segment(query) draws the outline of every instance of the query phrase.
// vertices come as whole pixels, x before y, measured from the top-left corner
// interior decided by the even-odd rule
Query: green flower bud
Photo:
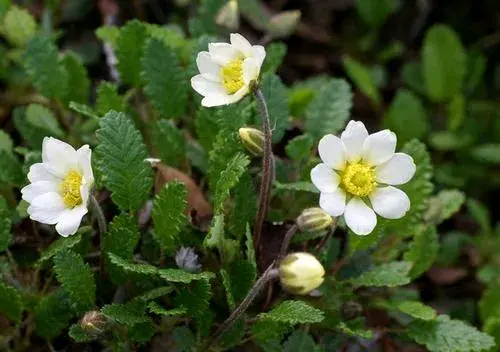
[[[239,19],[238,4],[237,0],[230,0],[221,8],[217,14],[216,19],[216,23],[227,28],[232,29],[237,29],[239,26]]]
[[[244,146],[252,155],[256,156],[260,156],[263,154],[264,144],[265,137],[263,132],[257,129],[253,128],[239,128],[239,135]]]
[[[301,16],[301,12],[297,10],[291,11],[285,11],[277,14],[271,17],[267,30],[268,30],[268,35],[274,38],[279,38],[286,37],[292,34],[296,29],[300,21]]]
[[[306,295],[320,286],[324,280],[325,270],[319,261],[311,254],[303,252],[299,252],[297,253],[289,254],[281,261],[279,269],[281,283],[284,289],[291,293],[299,295]]]
[[[325,229],[329,227],[334,223],[334,219],[328,214],[320,208],[316,207],[312,208],[308,208],[302,211],[302,212],[296,220],[296,223],[300,230],[306,232],[312,232],[319,231]]]

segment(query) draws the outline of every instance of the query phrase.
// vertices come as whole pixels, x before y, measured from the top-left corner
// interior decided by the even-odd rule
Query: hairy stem
[[[268,209],[270,193],[274,174],[274,157],[272,151],[272,133],[270,123],[269,114],[265,98],[260,88],[256,87],[254,90],[254,94],[259,106],[262,121],[264,136],[264,143],[262,165],[262,177],[259,195],[259,202],[253,235],[255,248],[258,249],[264,221],[266,217]]]
[[[295,223],[287,232],[284,237],[281,248],[280,255],[280,259],[282,259],[286,254],[288,250],[289,245],[292,238],[296,233],[298,229],[298,227]]]

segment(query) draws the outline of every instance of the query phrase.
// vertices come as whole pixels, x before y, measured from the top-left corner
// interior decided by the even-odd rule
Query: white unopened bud
[[[283,288],[291,293],[299,295],[306,295],[320,286],[324,280],[325,270],[319,261],[311,254],[303,252],[288,254],[282,261],[279,268],[280,276],[280,280]]]
[[[192,248],[186,247],[181,247],[176,254],[175,260],[178,267],[185,270],[185,271],[194,273],[199,272],[201,268],[201,264],[198,263],[198,256]]]
[[[240,138],[245,148],[254,156],[261,156],[263,153],[265,138],[263,132],[257,129],[253,128],[239,128],[239,134]]]
[[[308,208],[302,211],[302,212],[296,220],[297,225],[301,231],[308,232],[320,231],[329,227],[333,224],[334,220],[332,217],[320,208],[316,207]]]
[[[273,38],[281,38],[286,37],[292,34],[296,29],[300,21],[301,16],[301,12],[297,10],[291,11],[285,11],[277,14],[272,17],[271,18],[267,29],[269,37],[270,36]]]
[[[237,0],[230,0],[221,8],[217,14],[216,19],[216,23],[227,28],[232,29],[237,29],[239,26],[239,19],[238,4]]]

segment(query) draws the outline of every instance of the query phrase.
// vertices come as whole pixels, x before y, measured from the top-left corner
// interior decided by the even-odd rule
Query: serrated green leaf
[[[112,320],[124,325],[131,326],[136,324],[149,322],[150,318],[145,314],[146,306],[140,302],[132,302],[124,304],[112,304],[104,306],[101,311],[103,315]]]
[[[145,83],[144,91],[150,99],[153,106],[159,113],[162,118],[178,118],[182,116],[186,109],[189,90],[189,84],[186,72],[181,66],[179,59],[176,52],[159,39],[153,38],[147,42],[142,60],[142,78]]]
[[[402,301],[396,303],[396,308],[402,312],[411,316],[417,319],[424,320],[433,320],[437,317],[436,311],[432,308],[420,302],[416,301]]]
[[[66,104],[67,107],[72,101],[83,104],[88,103],[90,91],[90,80],[88,76],[87,71],[81,60],[74,52],[67,51],[61,61],[61,65],[65,68],[68,76],[68,89],[65,95],[62,99]]]
[[[37,24],[35,19],[28,10],[17,6],[10,6],[10,7],[4,16],[0,27],[0,31],[5,38],[12,44],[15,46],[24,46],[35,34],[37,30]]]
[[[424,78],[427,94],[432,100],[440,102],[452,97],[461,91],[466,71],[466,54],[458,35],[449,27],[442,24],[438,24],[431,27],[426,33],[421,51]]]
[[[429,203],[429,207],[424,215],[424,219],[427,221],[437,225],[444,221],[448,219],[454,214],[459,211],[465,201],[465,194],[460,191],[453,189],[440,191],[435,197],[430,198]]]
[[[286,333],[291,330],[290,324],[269,320],[257,320],[252,326],[252,335],[255,340],[260,343],[274,339],[280,341]]]
[[[97,37],[98,38],[103,41],[109,43],[112,47],[116,47],[116,43],[120,35],[120,28],[113,26],[106,25],[100,27],[96,29],[95,33]]]
[[[195,321],[197,329],[197,333],[203,336],[208,335],[213,319],[213,314],[209,307],[211,295],[211,286],[209,280],[200,280],[195,282],[189,288],[185,287],[181,288],[179,293],[174,300],[176,306],[182,306],[186,308],[188,312],[188,316],[193,317]]]
[[[111,263],[119,267],[129,274],[136,274],[149,276],[153,277],[158,275],[157,268],[151,265],[145,264],[137,264],[131,263],[112,253],[108,253],[108,257]]]
[[[429,351],[434,352],[476,352],[485,350],[487,351],[495,346],[494,339],[490,336],[481,332],[461,321],[457,320],[451,320],[447,315],[441,315],[436,320],[430,321],[416,320],[409,325],[408,336],[413,339],[418,343],[426,346]]]
[[[4,182],[10,186],[16,187],[20,187],[25,184],[26,176],[25,172],[23,170],[22,165],[16,156],[11,153],[4,151],[0,151],[0,183]]]
[[[88,333],[78,324],[73,324],[70,328],[68,334],[72,339],[79,343],[87,343],[92,341],[96,339],[93,335]]]
[[[176,308],[170,309],[166,309],[157,303],[155,302],[150,302],[147,307],[149,312],[157,315],[168,316],[176,316],[183,315],[187,313],[187,309],[183,307]]]
[[[172,121],[160,120],[156,124],[152,131],[152,143],[156,151],[158,156],[164,164],[177,168],[181,167],[185,161],[186,155],[186,140],[180,129],[178,129]]]
[[[253,261],[247,260],[239,260],[233,262],[229,268],[229,273],[231,288],[231,293],[234,300],[237,303],[241,302],[246,296],[250,290],[255,280],[257,275],[257,271],[256,266]]]
[[[345,322],[340,322],[337,327],[342,333],[353,337],[365,339],[369,339],[373,338],[373,331],[364,328],[364,319],[355,319]]]
[[[14,125],[21,135],[26,142],[29,147],[34,150],[41,150],[43,138],[49,134],[47,131],[35,129],[32,125],[27,123],[26,119],[25,110],[27,110],[23,107],[16,107],[13,112],[13,119]]]
[[[388,16],[396,10],[398,6],[398,0],[356,0],[355,3],[357,11],[363,20],[368,24],[372,26],[377,27],[383,24]]]
[[[258,320],[268,320],[285,323],[293,325],[298,324],[318,323],[324,320],[324,314],[321,310],[317,309],[302,301],[287,300],[289,301],[283,301],[277,306],[267,313],[262,313],[258,315]]]
[[[297,182],[289,183],[281,183],[277,181],[275,181],[273,185],[278,190],[297,191],[301,191],[313,193],[319,193],[319,190],[310,182],[301,181]]]
[[[73,101],[72,100],[69,104],[69,109],[70,109],[84,116],[94,120],[98,120],[99,118],[94,110],[89,106],[84,104],[80,104]]]
[[[29,41],[25,55],[24,64],[26,71],[31,78],[34,86],[44,95],[49,98],[62,98],[66,94],[68,87],[68,74],[64,66],[60,65],[58,59],[58,49],[49,37],[42,36],[36,36]]]
[[[72,309],[66,292],[61,290],[53,292],[49,295],[42,298],[37,305],[34,312],[35,330],[38,335],[49,340],[50,340],[58,336],[68,325],[74,314]]]
[[[289,158],[295,161],[304,159],[308,158],[311,154],[313,145],[313,139],[308,135],[299,135],[288,142],[285,148],[287,154]]]
[[[97,88],[96,93],[97,97],[96,100],[96,110],[98,114],[103,115],[107,114],[110,110],[114,110],[120,112],[125,111],[125,106],[126,106],[124,98],[118,94],[118,89],[116,85],[110,82],[102,81]]]
[[[412,279],[416,278],[428,270],[436,259],[439,251],[439,240],[438,235],[434,226],[430,226],[426,227],[420,227],[415,236],[412,243],[410,245],[409,249],[404,255],[404,260],[413,264],[409,274]]]
[[[378,266],[364,273],[360,276],[350,281],[354,284],[361,286],[378,287],[382,287],[386,286],[391,287],[401,286],[407,284],[411,281],[409,275],[411,264],[407,262],[390,262]]]
[[[287,339],[283,345],[283,352],[296,352],[309,351],[313,351],[317,348],[316,344],[311,336],[307,332],[303,331],[297,331],[290,335]]]
[[[54,115],[51,110],[41,105],[37,104],[31,104],[25,109],[25,114],[26,122],[36,129],[40,129],[49,133],[49,134],[60,138],[64,136],[64,133],[60,127],[56,117]]]
[[[420,99],[415,94],[408,90],[404,89],[400,89],[393,100],[384,120],[384,126],[395,132],[400,143],[404,143],[414,138],[419,139],[423,138],[426,135],[429,128],[428,115]]]
[[[137,211],[145,202],[153,183],[151,167],[144,161],[148,156],[148,152],[140,134],[131,121],[125,114],[111,111],[99,121],[100,128],[96,133],[99,144],[95,150],[96,164],[103,177],[103,183],[112,193],[111,198],[122,211]]]
[[[209,187],[212,192],[215,193],[217,188],[217,183],[221,172],[225,170],[230,160],[237,154],[240,149],[240,142],[236,134],[237,133],[229,133],[222,129],[217,136],[212,149],[209,154],[209,167],[208,171]]]
[[[267,74],[263,76],[261,84],[262,92],[266,100],[269,114],[270,125],[273,132],[272,139],[274,143],[279,142],[283,137],[285,132],[289,125],[290,111],[287,102],[287,96],[286,87],[278,76],[274,74]]]
[[[247,258],[250,263],[255,267],[256,267],[256,257],[254,245],[253,240],[253,236],[250,227],[250,226],[247,222],[246,229],[246,233],[245,231],[246,236],[246,240]]]
[[[12,224],[11,220],[11,216],[7,202],[4,197],[0,194],[0,253],[1,253],[7,250],[12,239],[11,228]]]
[[[266,57],[264,62],[262,66],[261,72],[264,74],[269,72],[271,73],[275,73],[281,65],[285,56],[287,52],[287,47],[285,43],[281,42],[271,42],[266,48]]]
[[[215,198],[215,213],[223,212],[222,211],[224,207],[224,203],[227,199],[229,197],[229,193],[232,188],[236,186],[240,178],[244,173],[246,169],[250,162],[249,158],[245,155],[241,153],[238,153],[229,161],[225,169],[221,172],[217,181],[216,187]]]
[[[346,56],[343,60],[343,64],[347,74],[350,78],[355,84],[359,90],[376,104],[380,104],[382,98],[380,93],[376,85],[369,69],[365,66],[359,62],[351,58]]]
[[[227,271],[221,268],[220,272],[221,280],[225,289],[226,296],[228,304],[229,309],[232,311],[236,308],[236,304],[232,293],[231,280]]]
[[[114,218],[112,222],[110,223],[108,231],[103,235],[101,246],[101,250],[106,253],[112,253],[124,259],[131,260],[134,250],[137,246],[140,239],[140,235],[136,219],[128,214],[122,213]]]
[[[152,216],[154,227],[153,236],[165,251],[172,252],[180,243],[179,233],[186,222],[185,212],[187,207],[187,190],[184,184],[176,181],[166,184],[160,192],[155,198],[153,203]]]
[[[159,298],[169,294],[174,291],[174,287],[170,286],[162,286],[151,290],[147,292],[135,297],[134,300],[139,300],[145,302],[146,302]]]
[[[94,306],[96,297],[96,287],[93,273],[90,267],[84,263],[81,256],[69,250],[62,250],[54,256],[54,270],[60,283],[68,294],[76,311],[81,313],[90,309]]]
[[[133,325],[128,328],[128,336],[131,340],[139,343],[140,344],[144,344],[151,340],[155,334],[157,330],[156,326],[150,319],[148,322],[140,323]]]
[[[7,317],[9,319],[16,323],[20,323],[23,309],[23,306],[20,294],[15,288],[6,285],[0,281],[0,313]]]
[[[141,86],[141,59],[143,55],[143,46],[147,37],[147,31],[144,24],[137,20],[130,20],[125,26],[120,29],[120,34],[116,41],[116,56],[118,60],[117,68],[120,74],[121,79],[126,83],[138,88]]]
[[[327,134],[334,134],[338,132],[342,129],[349,118],[352,105],[352,94],[350,85],[344,79],[329,79],[319,90],[314,99],[307,108],[306,113],[306,121],[305,128],[308,133],[316,140]]]
[[[206,151],[210,151],[215,141],[217,136],[220,131],[220,127],[218,121],[218,117],[214,109],[207,109],[203,107],[200,107],[197,112],[195,122],[196,135],[197,135],[199,143],[201,144]]]
[[[59,238],[50,245],[41,255],[37,263],[41,263],[50,259],[57,254],[62,251],[67,249],[71,249],[78,245],[82,239],[81,234],[78,233],[72,236],[64,237]]]
[[[224,236],[224,214],[216,214],[213,219],[211,227],[203,242],[204,247],[209,248],[219,248],[220,251],[223,246]]]
[[[234,234],[237,238],[241,238],[245,232],[248,223],[253,223],[257,209],[257,193],[251,176],[247,170],[240,178],[238,183],[234,188],[233,195],[234,193],[233,200],[234,206],[228,220],[228,226],[232,234]]]
[[[176,352],[189,352],[193,351],[196,346],[196,339],[194,335],[187,327],[183,326],[178,326],[172,330],[172,337],[175,347]]]

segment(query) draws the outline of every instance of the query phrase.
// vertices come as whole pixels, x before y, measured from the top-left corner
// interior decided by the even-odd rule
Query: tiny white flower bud
[[[192,248],[186,247],[181,247],[178,251],[175,258],[176,263],[178,267],[185,270],[185,271],[194,273],[199,272],[202,266],[198,262],[198,256]]]
[[[308,208],[302,211],[302,212],[296,220],[297,225],[301,231],[308,232],[320,231],[329,227],[334,223],[334,219],[322,209],[318,207],[314,207],[312,208]]]
[[[269,35],[273,38],[281,38],[286,37],[292,34],[296,29],[300,21],[301,16],[301,12],[297,10],[292,11],[286,11],[279,13],[275,15],[271,18],[267,29]]]
[[[280,280],[283,288],[291,293],[299,295],[306,295],[320,286],[324,280],[325,270],[319,261],[311,254],[303,252],[298,252],[286,256],[282,261],[279,268],[280,276]]]
[[[253,128],[239,128],[239,134],[240,138],[245,148],[254,156],[261,156],[263,153],[265,137],[263,132],[257,129]]]
[[[221,8],[217,14],[216,19],[216,23],[227,28],[232,29],[237,29],[239,26],[239,19],[238,4],[237,0],[230,0]]]
[[[90,334],[98,335],[104,332],[106,323],[107,323],[105,316],[101,312],[97,311],[90,311],[85,314],[80,324],[81,328],[85,331]]]

